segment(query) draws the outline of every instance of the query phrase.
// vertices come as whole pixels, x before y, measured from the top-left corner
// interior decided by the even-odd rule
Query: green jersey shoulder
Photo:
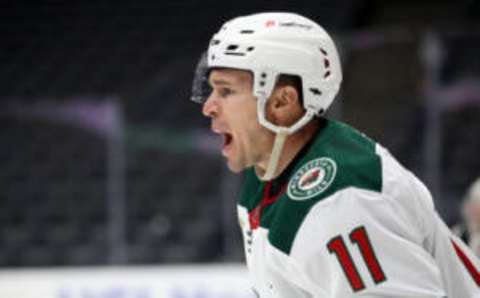
[[[289,254],[292,244],[297,232],[305,217],[313,206],[320,201],[328,198],[337,192],[349,187],[354,187],[378,192],[382,191],[382,177],[381,160],[375,151],[376,143],[353,128],[345,124],[327,119],[326,124],[314,139],[306,153],[294,165],[286,186],[286,190],[275,203],[267,206],[262,210],[260,226],[267,229],[269,242],[284,253]],[[261,202],[266,184],[258,179],[252,169],[247,171],[241,197],[240,204],[250,212],[256,208]]]

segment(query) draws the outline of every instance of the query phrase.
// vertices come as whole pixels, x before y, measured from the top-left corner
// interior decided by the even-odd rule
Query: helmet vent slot
[[[320,48],[320,51],[323,55],[328,56],[328,54],[326,50],[322,48]]]
[[[215,46],[219,44],[220,44],[220,40],[216,39],[215,39],[211,41],[211,46]]]
[[[255,48],[256,47],[251,46],[246,49],[249,53],[250,52],[253,51]]]
[[[241,56],[245,56],[246,54],[245,52],[241,51],[239,51],[239,45],[235,44],[229,44],[226,48],[225,55]]]
[[[238,56],[245,56],[245,53],[239,52],[225,52],[225,55]]]
[[[313,95],[320,96],[322,95],[322,91],[317,88],[309,88],[309,90]]]
[[[240,34],[252,34],[256,31],[252,30],[242,30],[241,29]]]
[[[325,72],[324,77],[324,78],[328,78],[331,74],[331,73],[332,72],[329,71]]]
[[[324,66],[325,68],[329,68],[330,66],[330,61],[329,60],[325,58],[324,61]]]

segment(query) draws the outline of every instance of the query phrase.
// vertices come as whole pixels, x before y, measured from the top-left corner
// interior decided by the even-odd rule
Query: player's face
[[[213,90],[209,97],[203,106],[203,114],[211,119],[211,127],[212,131],[222,136],[223,140],[222,153],[226,158],[229,168],[234,172],[239,172],[248,167],[263,163],[268,160],[271,146],[273,142],[273,134],[258,123],[257,116],[257,101],[252,92],[252,75],[246,71],[227,69],[218,69],[211,72],[209,78],[209,82]]]

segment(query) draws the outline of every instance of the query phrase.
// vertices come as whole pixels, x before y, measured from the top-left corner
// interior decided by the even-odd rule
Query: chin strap
[[[255,93],[257,100],[257,116],[260,124],[271,131],[276,133],[274,143],[265,173],[261,178],[257,171],[257,174],[260,180],[265,181],[271,180],[277,176],[276,173],[281,154],[287,137],[288,135],[293,134],[310,122],[316,114],[315,107],[306,108],[306,113],[291,126],[289,127],[280,127],[268,121],[265,114],[268,99],[263,92]]]
[[[268,164],[267,169],[265,173],[262,177],[258,177],[263,181],[267,181],[271,180],[276,177],[275,176],[277,169],[278,164],[284,145],[286,139],[288,135],[288,130],[284,129],[282,129],[277,133],[275,138],[274,143]]]

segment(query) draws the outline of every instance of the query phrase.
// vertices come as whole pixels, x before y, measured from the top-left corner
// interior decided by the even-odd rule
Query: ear
[[[297,90],[292,86],[287,85],[275,88],[272,95],[269,100],[267,106],[267,119],[274,123],[278,125],[287,126],[296,121],[300,117],[303,112],[303,109],[300,104],[299,97]]]
[[[289,85],[285,86],[277,87],[274,91],[272,95],[271,100],[272,108],[277,109],[290,109],[294,106],[297,105],[299,101],[299,97],[297,92],[295,88]]]

